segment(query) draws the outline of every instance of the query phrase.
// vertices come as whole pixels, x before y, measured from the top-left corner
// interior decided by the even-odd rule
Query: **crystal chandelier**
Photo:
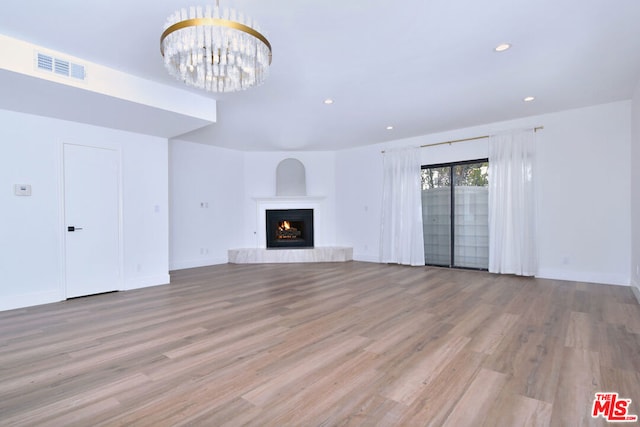
[[[191,86],[214,92],[231,92],[243,90],[262,84],[268,75],[272,57],[271,46],[268,40],[260,33],[256,22],[233,9],[219,7],[218,0],[214,6],[182,8],[168,17],[160,41],[160,47],[165,66],[171,75]]]

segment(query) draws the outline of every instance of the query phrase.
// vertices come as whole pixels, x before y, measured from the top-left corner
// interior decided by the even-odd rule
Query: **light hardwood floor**
[[[373,425],[424,426],[559,426],[606,425],[605,420],[590,418],[594,392],[614,391],[631,400],[630,413],[640,415],[640,309],[630,288],[493,275],[488,273],[349,262],[332,264],[224,265],[172,272],[172,285],[95,296],[25,309],[0,312],[0,426],[130,426],[225,425],[286,426]]]

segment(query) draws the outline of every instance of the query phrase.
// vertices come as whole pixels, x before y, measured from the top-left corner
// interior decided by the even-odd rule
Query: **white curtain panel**
[[[383,168],[384,172],[382,205],[380,258],[382,263],[393,263],[416,266],[425,264],[422,222],[421,181],[421,164],[419,147],[385,152],[383,159]]]
[[[489,140],[489,271],[494,273],[511,274],[526,276],[534,276],[537,271],[537,252],[535,222],[534,166],[535,156],[535,132],[531,130],[491,136]]]

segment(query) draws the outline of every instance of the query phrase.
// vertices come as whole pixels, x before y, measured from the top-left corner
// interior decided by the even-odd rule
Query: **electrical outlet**
[[[31,196],[31,185],[27,184],[15,184],[14,187],[14,194],[17,196]]]

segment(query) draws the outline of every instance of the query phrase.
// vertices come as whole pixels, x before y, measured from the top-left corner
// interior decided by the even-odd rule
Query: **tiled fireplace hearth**
[[[228,251],[229,263],[238,264],[265,263],[293,263],[316,262],[340,262],[351,261],[353,258],[353,250],[349,247],[316,247],[311,249],[279,249],[275,250],[258,248],[250,248],[232,249]]]
[[[336,247],[327,245],[327,232],[323,197],[288,197],[256,198],[256,247],[252,248],[229,249],[228,254],[229,263],[277,263],[312,262],[336,262],[349,261],[353,259],[353,248],[343,247]]]

